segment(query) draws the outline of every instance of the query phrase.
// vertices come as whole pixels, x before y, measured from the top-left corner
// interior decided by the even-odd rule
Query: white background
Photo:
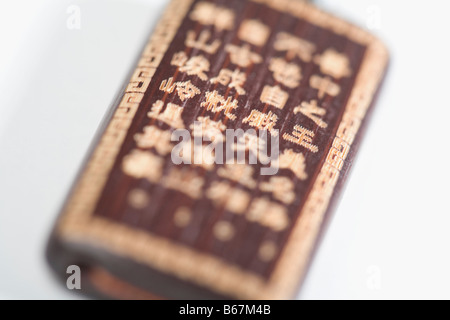
[[[346,190],[311,269],[299,298],[312,299],[450,298],[450,269],[449,150],[449,119],[450,49],[446,33],[450,29],[449,4],[443,1],[323,0],[318,5],[370,29],[384,39],[390,49],[392,57],[390,72]],[[45,244],[62,202],[102,118],[133,64],[137,54],[165,4],[165,0],[106,0],[84,1],[49,0],[0,0],[0,298],[62,299],[79,298],[55,281],[44,259]],[[70,30],[66,28],[67,9],[72,3],[81,7],[81,30]]]

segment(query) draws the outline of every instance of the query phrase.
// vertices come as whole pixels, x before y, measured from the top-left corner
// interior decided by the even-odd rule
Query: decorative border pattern
[[[298,282],[304,275],[337,181],[352,144],[381,81],[388,61],[388,52],[380,41],[365,31],[326,13],[305,2],[294,0],[250,0],[305,20],[320,27],[325,28],[367,47],[366,53],[331,149],[305,204],[272,274],[268,281],[257,275],[244,271],[217,258],[196,251],[163,238],[94,216],[93,212],[133,119],[155,72],[194,0],[172,0],[149,41],[121,102],[85,169],[58,223],[57,231],[62,241],[86,244],[95,244],[120,256],[127,257],[161,271],[195,283],[226,295],[242,299],[290,299],[295,292]],[[144,86],[135,85],[144,82]],[[216,277],[220,271],[221,277]]]

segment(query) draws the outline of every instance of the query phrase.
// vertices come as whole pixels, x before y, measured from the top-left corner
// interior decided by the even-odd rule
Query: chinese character
[[[174,83],[177,87],[177,91],[178,95],[182,102],[183,101],[192,98],[201,93],[201,92],[197,87],[192,84],[190,80],[187,81]]]
[[[144,190],[139,188],[135,188],[130,191],[127,196],[128,204],[135,209],[136,209],[140,210],[145,208],[149,205],[150,201],[150,198],[147,191]]]
[[[260,191],[272,193],[274,198],[286,204],[292,204],[295,198],[294,187],[293,182],[289,179],[285,177],[271,177],[269,182],[265,182],[261,183],[260,187]]]
[[[315,45],[307,41],[294,36],[288,33],[283,32],[278,34],[274,45],[275,49],[279,51],[287,51],[287,59],[290,60],[295,59],[293,58],[298,57],[306,62],[310,62],[313,54],[315,50]]]
[[[233,150],[239,152],[244,152],[248,151],[250,155],[252,155],[258,159],[261,163],[266,163],[270,160],[267,154],[267,143],[266,139],[263,139],[254,134],[249,134],[251,133],[246,132],[243,136],[239,137],[237,142],[233,146]]]
[[[231,120],[235,120],[237,116],[232,113],[238,106],[238,101],[229,97],[226,99],[216,91],[211,92],[206,92],[206,101],[201,104],[201,106],[214,113],[218,113],[224,111],[225,116]]]
[[[183,228],[187,227],[190,223],[192,219],[192,211],[190,208],[182,206],[182,207],[177,208],[177,209],[174,213],[173,218],[174,224],[179,228]]]
[[[252,110],[250,115],[241,122],[245,123],[249,123],[249,125],[257,128],[260,130],[265,130],[269,131],[272,135],[277,135],[277,131],[273,131],[278,119],[278,116],[272,113],[271,111],[267,114],[266,114],[254,109],[255,110]]]
[[[163,177],[162,183],[166,188],[174,190],[185,194],[193,199],[199,199],[202,194],[202,189],[204,182],[203,177],[199,175],[188,167],[180,168],[173,168],[167,176]]]
[[[260,99],[263,103],[266,103],[275,107],[279,109],[283,109],[289,97],[289,94],[281,89],[279,86],[272,87],[270,86],[265,86],[262,92]]]
[[[294,114],[296,114],[301,113],[315,122],[319,127],[323,128],[327,128],[328,125],[320,118],[323,117],[326,113],[326,109],[319,107],[318,108],[317,101],[315,100],[310,101],[312,102],[302,102],[301,106],[296,107],[294,110]]]
[[[250,202],[251,198],[250,194],[242,190],[233,188],[228,182],[213,182],[210,188],[207,190],[206,195],[213,202],[216,207],[223,207],[227,210],[236,214],[243,214],[247,208]]]
[[[216,239],[222,242],[226,242],[231,240],[235,235],[236,231],[235,232],[235,227],[230,222],[226,221],[219,221],[214,225],[213,229],[213,233]]]
[[[273,58],[270,63],[269,70],[273,72],[275,80],[281,83],[287,87],[292,88],[299,86],[301,78],[302,78],[301,73],[301,68],[295,64],[289,63],[283,59],[279,58]]]
[[[191,124],[190,128],[193,132],[193,136],[196,137],[201,136],[209,139],[209,141],[216,142],[223,141],[224,138],[223,133],[227,127],[220,121],[214,121],[209,118],[211,117],[198,117],[195,123]]]
[[[230,58],[232,63],[237,65],[240,67],[246,68],[253,64],[257,64],[263,62],[262,58],[259,54],[255,53],[250,50],[250,45],[246,44],[240,47],[240,46],[229,44],[226,47],[226,51],[230,54]]]
[[[335,97],[339,94],[341,90],[340,86],[335,83],[328,77],[324,77],[324,78],[317,75],[313,75],[310,80],[310,85],[313,89],[317,89],[318,91],[318,96],[321,100],[326,94]]]
[[[206,101],[201,104],[201,106],[206,108],[208,110],[206,111],[211,111],[215,113],[219,111],[219,105],[224,101],[224,97],[218,93],[218,91],[209,92],[209,90],[206,94]]]
[[[314,62],[319,65],[322,73],[329,75],[337,79],[350,76],[352,72],[349,59],[346,55],[340,53],[333,49],[327,49],[322,55],[318,55],[314,57]]]
[[[258,198],[253,201],[250,207],[247,217],[249,221],[258,223],[266,227],[278,232],[283,230],[287,228],[289,224],[289,218],[286,211],[285,207],[276,203],[272,202],[266,198]]]
[[[193,57],[188,59],[184,52],[179,52],[174,55],[171,64],[179,67],[181,72],[185,72],[189,75],[194,75],[198,76],[201,80],[206,81],[209,77],[204,73],[209,71],[210,67],[210,63],[205,57],[201,55]]]
[[[245,20],[242,24],[239,30],[238,37],[242,40],[250,43],[257,46],[261,46],[265,44],[270,34],[270,29],[259,21],[257,20]]]
[[[173,77],[171,77],[167,80],[164,80],[162,81],[160,86],[160,90],[168,93],[172,93],[175,89],[176,85],[175,86]]]
[[[174,128],[181,129],[185,128],[183,121],[181,117],[184,109],[176,104],[169,103],[163,113],[161,113],[164,106],[164,102],[158,99],[153,105],[151,111],[147,114],[149,118],[157,119],[165,123]]]
[[[185,43],[187,47],[196,48],[204,51],[210,54],[212,54],[216,53],[221,44],[221,41],[216,39],[211,44],[207,44],[211,37],[211,33],[207,30],[205,30],[201,32],[198,40],[196,40],[196,35],[195,31],[189,31],[187,35],[187,38]]]
[[[313,131],[308,130],[302,127],[303,126],[296,125],[292,134],[292,135],[285,133],[282,137],[287,141],[297,144],[304,147],[314,153],[318,152],[318,150],[319,150],[317,146],[312,144],[312,141],[315,135]]]
[[[214,5],[216,4],[205,2],[200,2],[199,1],[190,15],[191,19],[205,25],[213,25],[220,31],[225,30],[229,30],[233,29],[234,25],[235,14],[232,10],[225,8]]]
[[[190,141],[184,141],[180,143],[180,147],[181,147],[177,156],[180,160],[176,159],[180,163],[189,164],[195,166],[200,167],[208,171],[214,169],[215,159],[215,150],[210,150],[202,145],[196,144],[195,140],[191,139]]]
[[[269,240],[262,243],[260,247],[259,246],[258,255],[259,259],[264,262],[269,262],[274,259],[276,255],[278,250],[277,245],[273,242]]]
[[[171,143],[171,131],[161,130],[154,126],[146,126],[144,129],[144,133],[140,134],[136,134],[134,137],[138,147],[143,149],[147,149],[154,148],[161,155],[166,155],[171,152],[173,147]]]
[[[186,62],[188,61],[188,57],[185,52],[181,51],[179,52],[174,54],[172,58],[171,65],[179,67],[181,67],[185,66]]]
[[[291,149],[287,149],[280,155],[279,162],[279,169],[288,169],[294,173],[298,179],[303,180],[307,180],[308,176],[306,172],[306,166],[304,154],[295,152]]]
[[[162,158],[154,155],[149,152],[137,150],[133,150],[130,154],[124,157],[122,165],[122,169],[124,173],[128,175],[137,179],[145,178],[151,182],[158,182],[161,177],[163,162]]]
[[[250,166],[246,164],[227,164],[223,167],[219,168],[217,172],[220,177],[228,179],[235,182],[252,189],[256,187],[256,182],[253,178],[254,169]]]
[[[246,92],[242,87],[245,83],[247,79],[247,77],[245,73],[238,70],[233,71],[228,69],[222,69],[217,77],[211,79],[212,84],[213,83],[219,83],[223,85],[227,86],[231,88],[235,88],[238,94],[242,95],[246,94]]]

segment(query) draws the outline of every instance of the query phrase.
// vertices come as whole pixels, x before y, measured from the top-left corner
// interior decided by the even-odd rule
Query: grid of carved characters
[[[273,34],[268,22],[257,19],[244,19],[237,31],[238,42],[224,43],[225,37],[213,38],[214,33],[227,33],[234,29],[239,14],[229,8],[205,1],[198,1],[189,16],[189,20],[207,28],[186,30],[185,50],[174,53],[170,63],[174,70],[173,75],[162,80],[158,89],[165,94],[165,98],[153,101],[147,116],[148,124],[142,131],[134,136],[136,147],[123,160],[122,169],[125,174],[137,179],[143,179],[180,193],[194,200],[207,199],[218,209],[231,212],[276,233],[286,230],[291,223],[287,208],[295,202],[295,184],[307,180],[307,154],[320,152],[319,147],[315,142],[316,130],[329,127],[324,118],[328,111],[323,99],[337,97],[341,91],[339,80],[353,75],[349,57],[331,47],[319,52],[315,44],[308,40],[284,31]],[[205,176],[186,167],[172,169],[164,174],[165,160],[175,145],[171,140],[171,131],[178,129],[195,129],[193,124],[184,122],[183,115],[191,100],[201,96],[201,115],[196,119],[202,128],[203,135],[221,142],[225,129],[238,125],[238,121],[260,132],[265,131],[290,143],[292,147],[281,151],[276,166],[291,173],[290,177],[280,174],[258,181],[258,175],[250,164],[231,164],[214,166],[206,154],[201,160],[209,165],[199,166],[206,171],[216,170],[219,180],[205,188]],[[268,60],[267,69],[270,81],[262,85],[257,98],[261,107],[245,108],[238,98],[247,96],[252,85],[248,83],[249,74],[266,60],[260,53],[270,37],[274,37],[273,48],[275,55]],[[151,70],[144,69],[135,73],[129,88],[133,90],[128,101],[135,108],[134,95],[143,94],[149,85],[148,77]],[[218,242],[229,242],[236,236],[235,226],[227,220],[221,220],[216,223],[213,234]],[[174,211],[172,223],[179,228],[186,228],[195,218],[195,213],[183,206]],[[315,91],[315,97],[293,105],[289,92],[299,87],[303,81]],[[151,201],[145,190],[132,189],[128,197],[130,206],[140,210],[149,205]],[[261,244],[258,255],[262,262],[270,262],[276,255],[278,249],[276,242],[266,241]],[[298,121],[279,135],[280,123],[279,113],[283,110],[290,110]],[[211,57],[220,50],[226,52],[228,64],[213,74]],[[334,142],[333,147],[336,166],[341,169],[342,163],[338,161],[348,154],[345,143]],[[257,137],[245,136],[247,152],[258,152],[259,141]],[[304,64],[314,64],[320,72],[307,76],[304,72]],[[166,102],[166,97],[179,99],[180,103]],[[243,117],[238,117],[239,112],[247,112]],[[168,126],[169,130],[162,129],[161,125]],[[254,197],[255,191],[260,196]]]

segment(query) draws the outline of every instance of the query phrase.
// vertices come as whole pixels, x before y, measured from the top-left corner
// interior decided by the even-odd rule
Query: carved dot
[[[214,228],[214,234],[217,239],[221,241],[228,241],[232,239],[235,233],[235,232],[234,228],[232,224],[228,222],[223,221],[217,223]]]
[[[276,244],[270,241],[266,241],[260,246],[259,253],[258,252],[260,260],[267,262],[271,261],[275,256],[277,252],[277,248]]]
[[[182,207],[178,208],[174,215],[174,222],[176,226],[181,228],[185,227],[191,222],[192,218],[192,214],[190,209],[186,207]]]
[[[135,189],[131,191],[130,192],[128,196],[128,202],[133,208],[138,209],[142,209],[148,206],[149,202],[149,198],[148,193],[141,189]]]

